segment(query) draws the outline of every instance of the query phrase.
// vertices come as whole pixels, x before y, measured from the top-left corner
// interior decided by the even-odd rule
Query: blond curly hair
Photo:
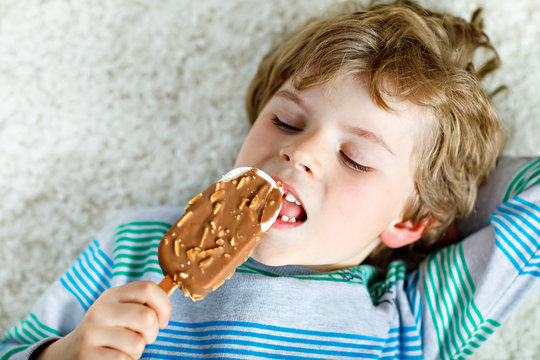
[[[430,11],[411,1],[400,1],[384,4],[373,4],[366,9],[357,11],[350,3],[339,13],[308,21],[264,57],[249,87],[246,99],[246,107],[249,119],[253,123],[264,106],[285,81],[292,80],[293,86],[299,90],[324,83],[345,75],[351,75],[366,80],[373,100],[382,108],[391,111],[385,99],[391,97],[411,102],[426,109],[430,115],[432,126],[415,145],[416,168],[414,173],[415,189],[406,206],[404,220],[411,220],[415,223],[432,218],[430,228],[420,241],[427,245],[433,243],[454,220],[471,212],[475,201],[478,186],[494,166],[502,146],[502,134],[500,122],[480,82],[484,76],[499,66],[499,57],[482,28],[480,10],[474,13],[470,22],[447,14]],[[479,48],[485,49],[494,56],[477,69],[473,63],[473,57]]]

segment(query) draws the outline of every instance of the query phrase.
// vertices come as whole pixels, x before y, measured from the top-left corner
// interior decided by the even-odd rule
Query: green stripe
[[[463,279],[459,278],[461,271],[460,269],[457,269],[457,274],[452,275],[452,282],[454,286],[455,290],[458,295],[458,300],[459,306],[464,312],[466,311],[468,302],[471,298],[467,286],[463,286],[464,282]],[[467,338],[470,338],[472,335],[467,324],[466,317],[461,317],[457,323],[461,329],[464,329],[467,334]],[[457,264],[459,262],[457,254],[457,247],[453,249],[452,254],[453,261]],[[457,335],[460,337],[461,343],[466,342],[460,330]],[[459,284],[463,284],[460,288]],[[456,281],[456,276],[457,275],[458,279]],[[450,255],[450,252],[447,254]]]
[[[520,193],[516,191],[518,188],[522,190],[528,185],[527,181],[532,177],[527,175],[527,173],[533,166],[540,165],[540,158],[536,158],[524,164],[515,172],[512,180],[511,180],[504,197],[503,202],[507,201],[507,200]],[[534,173],[537,174],[537,172]]]
[[[529,176],[528,175],[527,181],[525,181],[516,188],[514,196],[519,194],[521,193],[527,188],[537,184],[540,183],[540,169],[533,171]]]
[[[428,256],[425,267],[426,267],[425,272],[423,277],[422,275],[422,280],[426,295],[426,300],[428,307],[429,312],[435,328],[435,332],[437,337],[438,346],[440,350],[441,359],[445,359],[445,354],[443,350],[443,345],[440,332],[441,326],[437,324],[438,316],[436,316],[436,311],[435,306],[440,303],[433,296],[436,292],[433,286],[434,282],[433,275],[433,271],[431,271],[432,264],[434,261],[435,253]]]
[[[161,240],[163,236],[149,236],[145,237],[139,237],[135,238],[125,237],[120,237],[114,240],[115,244],[117,244],[121,242],[129,242],[138,243],[154,241],[158,240],[159,241]]]
[[[451,309],[451,314],[460,314],[459,309],[462,309],[462,313],[466,311],[466,306],[464,305],[463,292],[458,284],[463,285],[456,277],[455,271],[460,272],[459,269],[457,259],[455,255],[455,247],[452,251],[448,251],[444,253],[445,261],[445,266],[442,266],[444,272],[448,272],[448,277],[450,280],[446,285],[446,289],[449,299],[449,305]],[[463,325],[463,317],[455,319],[449,313],[449,330],[452,335],[451,340],[455,348],[458,348],[456,334],[461,344],[465,342],[465,340],[460,330]],[[453,288],[456,295],[455,300],[451,296],[451,288]],[[452,266],[452,259],[453,261],[455,266]]]
[[[387,293],[390,288],[394,287],[397,282],[405,279],[406,275],[406,266],[404,262],[393,262],[389,267],[386,277],[383,281],[376,282],[372,285],[370,281],[377,273],[371,273],[368,282],[368,288],[371,298],[374,303],[379,303],[384,295]]]
[[[152,250],[157,250],[159,244],[156,243],[154,244],[143,246],[137,246],[123,245],[117,246],[113,249],[113,253],[123,250],[134,252],[144,252]]]
[[[442,359],[448,358],[452,359],[461,358],[465,355],[471,355],[493,332],[493,328],[501,325],[497,322],[491,319],[484,320],[482,315],[474,301],[475,286],[467,266],[462,244],[458,244],[450,248],[431,255],[428,259],[425,272],[422,280],[424,285],[429,314],[432,318],[436,333]],[[446,322],[447,328],[443,327]]]
[[[62,336],[59,331],[48,326],[39,321],[39,320],[34,313],[30,313],[27,318],[27,319],[21,322],[20,326],[23,333],[34,339],[34,341],[40,340],[34,337],[35,336],[25,329],[25,327],[30,328],[36,332],[41,338],[45,338],[51,336],[56,336],[60,337]]]
[[[157,251],[151,251],[145,254],[129,254],[123,253],[115,255],[114,260],[121,259],[130,259],[136,261],[141,261],[150,258],[157,258]]]
[[[139,269],[144,268],[148,265],[158,265],[159,267],[159,263],[157,259],[153,259],[147,261],[143,263],[136,263],[120,262],[116,264],[115,265],[115,269],[118,268],[123,267],[131,269]]]
[[[363,265],[350,269],[312,275],[281,275],[254,267],[251,265],[251,260],[249,260],[236,269],[236,271],[242,273],[257,274],[270,277],[282,277],[293,278],[303,280],[357,283],[364,284],[370,284],[371,280],[379,273],[371,266]],[[397,262],[392,264],[389,268],[387,277],[384,281],[375,283],[371,287],[374,292],[380,287],[388,288],[397,282],[396,281],[405,279],[405,264]]]
[[[134,271],[114,271],[113,276],[125,276],[135,278],[144,276],[147,273],[151,272],[160,274],[164,274],[163,273],[161,269],[153,268],[148,268],[143,271],[138,271],[140,272]]]
[[[41,339],[32,334],[28,329],[23,326],[21,326],[21,330],[24,335],[32,341],[29,343],[35,343],[39,341]]]
[[[474,304],[473,297],[475,290],[475,286],[465,263],[465,259],[462,250],[462,246],[456,246],[453,250],[453,257],[455,264],[461,263],[461,266],[456,266],[456,271],[458,279],[457,282],[462,285],[457,287],[460,289],[455,291],[463,296],[459,298],[463,301],[462,309],[463,313],[459,322],[467,334],[467,339],[470,339],[474,330],[475,321],[470,312],[470,308],[471,304]],[[465,339],[463,339],[461,344],[465,343]],[[472,326],[473,331],[469,330]],[[463,277],[464,274],[466,278]],[[469,325],[467,322],[468,319]]]
[[[29,316],[39,327],[41,329],[47,332],[52,335],[60,337],[62,336],[59,331],[46,325],[39,321],[35,314],[31,313],[30,312]]]
[[[6,360],[11,356],[16,353],[26,350],[30,345],[23,345],[25,346],[21,346],[14,348],[13,348],[4,353],[0,359],[1,360]]]
[[[132,222],[124,224],[117,226],[118,229],[121,229],[129,227],[133,227],[150,226],[157,226],[169,228],[173,225],[172,224],[161,222],[152,222],[144,221],[142,222]]]
[[[27,320],[26,320],[22,323],[24,323],[33,330],[42,338],[46,338],[48,336],[31,322]],[[34,314],[30,314],[31,317]],[[35,319],[35,316],[34,317]]]
[[[490,335],[494,333],[494,331],[493,330],[489,328],[484,325],[483,325],[479,328],[486,333],[490,334]]]
[[[482,335],[477,333],[477,334],[474,335],[475,337],[483,342],[485,342],[487,339]]]
[[[427,261],[425,273],[422,279],[426,293],[426,298],[428,305],[428,310],[436,330],[437,339],[442,358],[456,358],[460,353],[452,354],[452,349],[458,352],[464,352],[469,345],[474,348],[478,346],[476,339],[484,341],[485,337],[479,333],[479,324],[484,322],[482,315],[474,302],[475,286],[468,268],[461,243],[429,256]]]
[[[457,247],[461,261],[463,265],[463,271],[459,273],[460,275],[465,274],[466,276],[466,280],[471,290],[471,294],[467,297],[470,301],[470,305],[475,313],[477,318],[482,322],[484,321],[483,316],[477,307],[473,300],[474,293],[476,292],[476,288],[474,282],[470,273],[467,266],[462,244]],[[473,319],[470,321],[474,324],[475,323]]]
[[[257,274],[270,277],[278,277],[293,278],[301,280],[329,281],[334,282],[348,282],[350,281],[341,277],[337,278],[330,277],[326,274],[316,275],[281,275],[259,269],[251,267],[245,264],[244,264],[235,270],[240,273],[246,273]]]
[[[443,335],[443,341],[446,353],[450,353],[451,342],[455,349],[458,347],[454,337],[452,333],[453,327],[452,318],[452,314],[450,310],[450,306],[448,297],[450,296],[449,292],[447,288],[448,284],[442,280],[445,278],[447,279],[451,276],[447,272],[446,267],[441,260],[444,252],[440,252],[438,256],[438,267],[440,271],[436,272],[438,282],[441,289],[439,296],[439,300],[441,300],[444,306],[445,314],[442,314],[442,329],[445,329],[444,324],[446,324],[447,333]]]
[[[14,338],[18,339],[21,342],[27,344],[31,344],[32,342],[27,340],[25,337],[23,337],[19,331],[19,330],[18,326],[17,326],[13,328]]]

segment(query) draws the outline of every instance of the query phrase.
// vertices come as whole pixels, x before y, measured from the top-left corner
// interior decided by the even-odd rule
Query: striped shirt
[[[195,359],[208,358],[233,359],[459,359],[468,357],[498,328],[503,320],[527,297],[540,290],[540,159],[505,159],[501,160],[495,172],[480,191],[475,211],[458,225],[464,240],[432,254],[414,271],[408,272],[403,262],[393,262],[384,274],[372,266],[364,265],[338,271],[323,273],[296,266],[269,267],[250,259],[224,285],[201,301],[195,303],[178,291],[171,296],[174,310],[168,327],[160,331],[156,342],[147,346],[141,359]],[[157,247],[162,237],[183,211],[180,207],[150,209],[127,215],[101,232],[82,253],[67,272],[46,291],[26,318],[7,332],[0,347],[0,359],[26,359],[43,342],[63,336],[73,330],[95,300],[108,288],[139,280],[160,281],[163,276],[157,260]]]

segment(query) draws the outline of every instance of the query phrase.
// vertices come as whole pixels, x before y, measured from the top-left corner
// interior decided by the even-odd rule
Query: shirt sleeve
[[[79,256],[67,272],[54,282],[35,304],[27,317],[13,327],[4,335],[0,349],[0,359],[28,359],[35,350],[45,343],[57,339],[66,335],[74,329],[80,321],[88,308],[110,285],[113,264],[110,257],[103,249],[99,241],[95,239]]]
[[[163,207],[133,211],[122,216],[101,231],[98,235],[73,263],[69,270],[53,283],[49,288],[36,302],[29,315],[5,334],[0,345],[0,360],[29,359],[32,353],[47,342],[63,337],[75,329],[88,309],[103,292],[112,287],[139,280],[149,280],[157,282],[163,278],[157,259],[157,249],[161,239],[181,212],[181,207]]]
[[[414,294],[420,294],[422,306],[418,307],[421,318],[422,333],[425,359],[461,359],[470,355],[500,326],[502,321],[526,299],[540,290],[540,158],[520,162],[520,167],[515,167],[515,161],[504,166],[513,170],[510,176],[501,168],[484,188],[484,200],[480,199],[482,210],[476,209],[471,219],[479,228],[473,231],[474,224],[463,226],[469,233],[463,241],[430,255],[414,274],[418,280]],[[490,213],[484,220],[478,217],[483,213]]]

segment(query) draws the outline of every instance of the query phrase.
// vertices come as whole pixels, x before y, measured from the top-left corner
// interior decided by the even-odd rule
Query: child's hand
[[[38,356],[38,360],[57,359],[139,359],[146,345],[154,342],[160,328],[166,327],[172,311],[172,305],[166,293],[154,283],[148,281],[131,283],[105,291],[89,309],[75,330],[63,338],[58,340],[50,345]]]

